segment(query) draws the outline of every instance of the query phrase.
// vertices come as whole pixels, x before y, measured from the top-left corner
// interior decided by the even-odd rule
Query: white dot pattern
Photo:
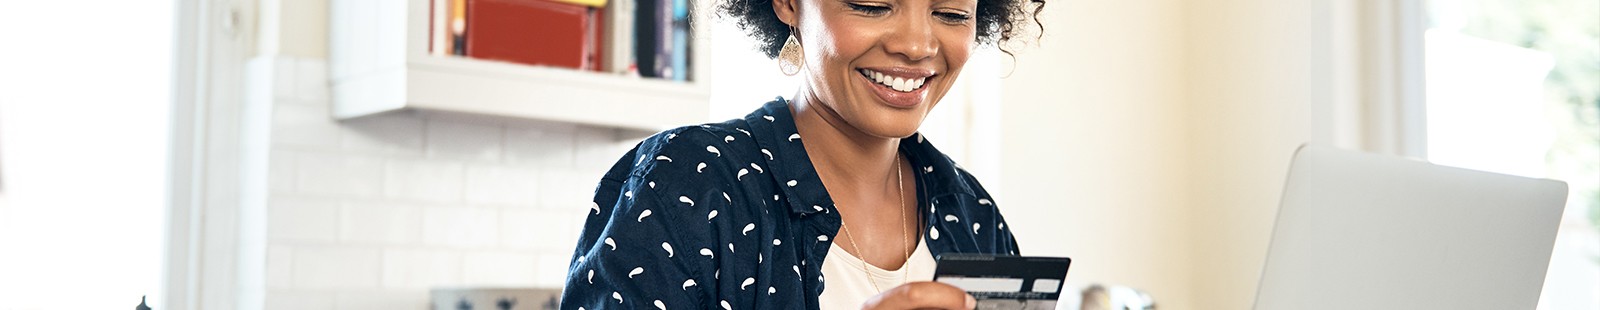
[[[571,265],[560,309],[818,309],[815,301],[825,287],[820,264],[806,264],[811,260],[823,261],[839,225],[839,215],[809,159],[789,111],[788,102],[779,98],[744,118],[721,123],[677,128],[646,139],[616,163],[599,184]],[[915,169],[916,202],[926,210],[924,240],[932,254],[951,253],[1018,254],[1016,244],[991,197],[975,180],[947,158],[919,133],[912,139],[901,139],[900,150]],[[725,268],[731,277],[720,277]]]

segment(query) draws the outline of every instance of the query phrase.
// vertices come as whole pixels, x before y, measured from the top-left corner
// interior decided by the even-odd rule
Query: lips
[[[927,82],[937,77],[932,70],[892,67],[894,68],[860,68],[856,70],[862,78],[862,82],[883,102],[898,108],[910,108],[921,104],[925,99]]]

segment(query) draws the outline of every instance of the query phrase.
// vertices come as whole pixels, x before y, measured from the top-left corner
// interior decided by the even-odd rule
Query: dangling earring
[[[804,63],[803,54],[803,49],[794,34],[794,28],[790,26],[791,32],[787,39],[779,51],[779,66],[782,73],[788,76],[793,76],[799,73],[801,67]]]

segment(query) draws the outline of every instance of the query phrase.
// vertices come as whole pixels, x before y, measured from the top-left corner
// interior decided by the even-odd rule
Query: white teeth
[[[921,88],[926,81],[926,77],[920,78],[908,79],[901,77],[895,77],[878,72],[865,69],[861,69],[862,73],[878,83],[900,92],[910,92]]]

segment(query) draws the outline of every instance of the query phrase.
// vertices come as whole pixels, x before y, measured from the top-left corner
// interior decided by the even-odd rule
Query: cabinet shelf
[[[632,77],[609,73],[529,65],[432,54],[427,53],[429,21],[427,0],[394,1],[390,0],[333,0],[330,14],[330,74],[333,114],[338,120],[399,111],[412,111],[422,113],[464,114],[516,120],[551,121],[650,131],[704,122],[709,114],[709,88],[704,81],[708,80],[699,66],[692,68],[694,81],[677,81]],[[705,64],[705,53],[699,49],[690,55],[695,64]],[[707,46],[703,30],[696,30],[694,45]]]

